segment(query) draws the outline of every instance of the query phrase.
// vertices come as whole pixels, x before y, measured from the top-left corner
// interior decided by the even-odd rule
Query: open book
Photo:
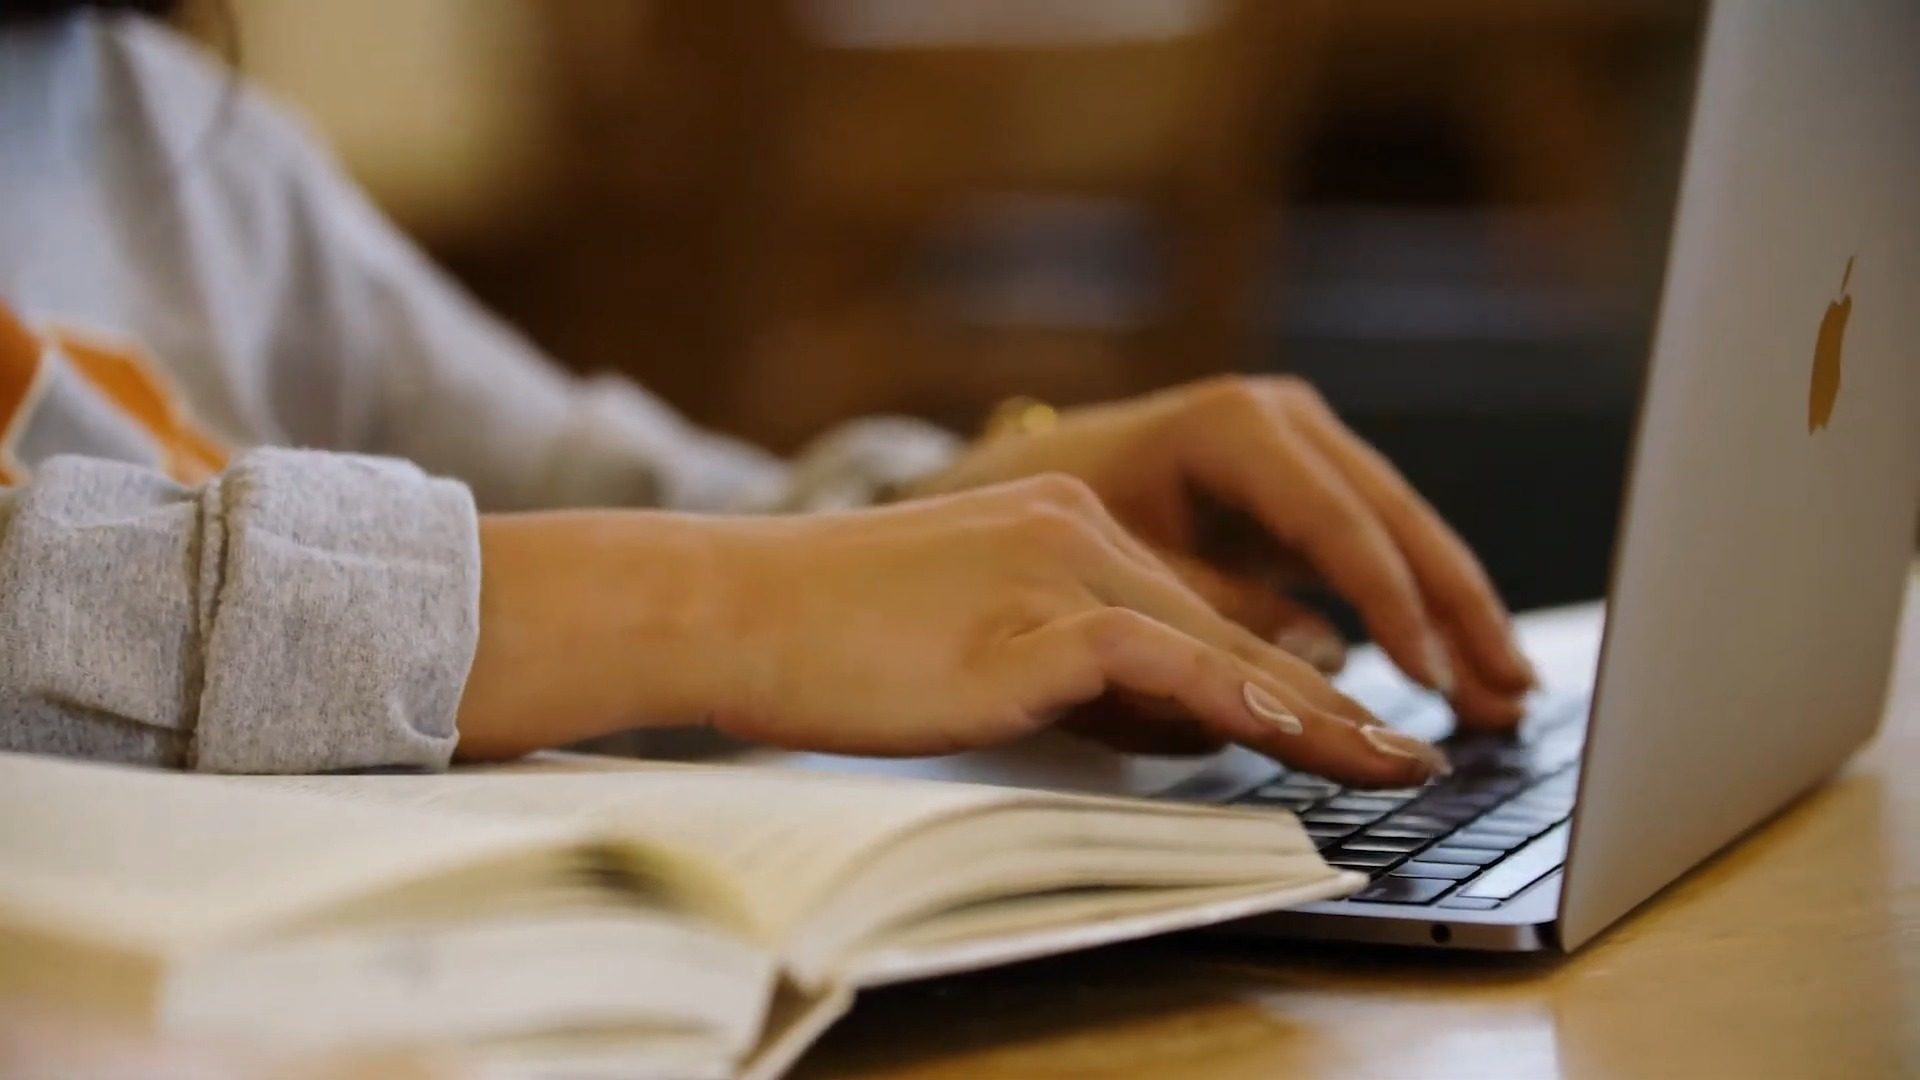
[[[199,778],[0,753],[0,994],[65,1000],[173,1034],[317,1048],[417,1043],[459,1046],[502,1073],[682,1077],[778,1074],[860,989],[1230,919],[1345,893],[1363,880],[1327,867],[1293,818],[1282,813],[730,766],[685,766],[565,756],[449,775]]]

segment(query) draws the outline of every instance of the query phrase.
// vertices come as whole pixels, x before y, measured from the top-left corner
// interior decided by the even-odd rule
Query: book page
[[[775,984],[774,960],[765,952],[699,925],[609,905],[589,892],[572,904],[550,903],[537,910],[479,918],[316,931],[246,943],[180,961],[170,969],[165,1019],[170,1030],[207,1038],[250,1039],[318,1047],[350,1039],[365,1045],[432,1040],[531,1038],[640,1026],[698,1037],[738,1059],[757,1043]]]
[[[629,762],[616,769],[594,766],[577,769],[538,760],[526,766],[457,771],[444,776],[386,775],[273,778],[270,782],[343,798],[379,801],[483,815],[525,817],[591,827],[649,849],[728,889],[743,928],[772,943],[821,906],[847,874],[886,842],[949,815],[1048,796],[980,787],[727,766],[698,766]]]
[[[755,1045],[743,1053],[736,1047],[723,1047],[710,1038],[695,1038],[684,1032],[641,1027],[583,1030],[473,1044],[465,1048],[479,1075],[487,1078],[541,1080],[563,1077],[567,1080],[779,1080],[811,1044],[851,1006],[852,992],[842,987],[814,996],[785,985],[773,1000]]]
[[[205,937],[241,933],[376,890],[468,870],[487,862],[541,861],[568,849],[568,833],[552,823],[463,819],[392,807],[349,806],[288,792],[238,786],[222,779],[75,762],[30,755],[0,754],[0,914],[6,921],[138,947],[183,946]]]
[[[908,926],[872,943],[836,974],[836,979],[862,988],[971,970],[1152,935],[1213,925],[1348,894],[1365,885],[1365,876],[1322,866],[1322,870],[1289,882],[1121,892],[1062,892],[1004,899],[967,907]]]

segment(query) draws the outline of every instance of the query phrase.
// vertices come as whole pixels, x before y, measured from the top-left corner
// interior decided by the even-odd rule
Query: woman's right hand
[[[680,515],[598,513],[491,519],[483,526],[482,639],[460,718],[462,756],[499,756],[642,724],[704,720],[734,738],[795,749],[869,755],[936,754],[995,746],[1058,723],[1126,749],[1192,751],[1235,742],[1299,768],[1363,786],[1418,784],[1446,766],[1432,746],[1383,727],[1309,666],[1221,616],[1113,519],[1084,484],[1066,477],[1045,476],[884,509],[790,518],[697,518]]]

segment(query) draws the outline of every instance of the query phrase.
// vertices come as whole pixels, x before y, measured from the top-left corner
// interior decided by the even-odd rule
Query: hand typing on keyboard
[[[1575,790],[1577,755],[1587,703],[1583,695],[1543,700],[1529,719],[1524,741],[1490,736],[1458,736],[1445,742],[1456,772],[1428,786],[1385,791],[1349,791],[1329,781],[1299,773],[1283,773],[1242,797],[1242,802],[1292,810],[1330,864],[1367,873],[1374,881],[1352,899],[1376,903],[1428,904],[1457,909],[1493,908],[1562,865]]]

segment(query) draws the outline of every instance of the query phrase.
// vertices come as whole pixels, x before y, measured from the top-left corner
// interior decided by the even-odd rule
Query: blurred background
[[[483,300],[570,367],[625,371],[701,421],[785,450],[849,415],[904,411],[971,432],[994,402],[1016,392],[1063,404],[1101,399],[1224,371],[1297,372],[1315,381],[1357,429],[1391,455],[1477,548],[1516,607],[1601,594],[1673,195],[1700,10],[1685,0],[524,0],[224,0],[188,6],[186,25],[306,114],[384,207]]]

